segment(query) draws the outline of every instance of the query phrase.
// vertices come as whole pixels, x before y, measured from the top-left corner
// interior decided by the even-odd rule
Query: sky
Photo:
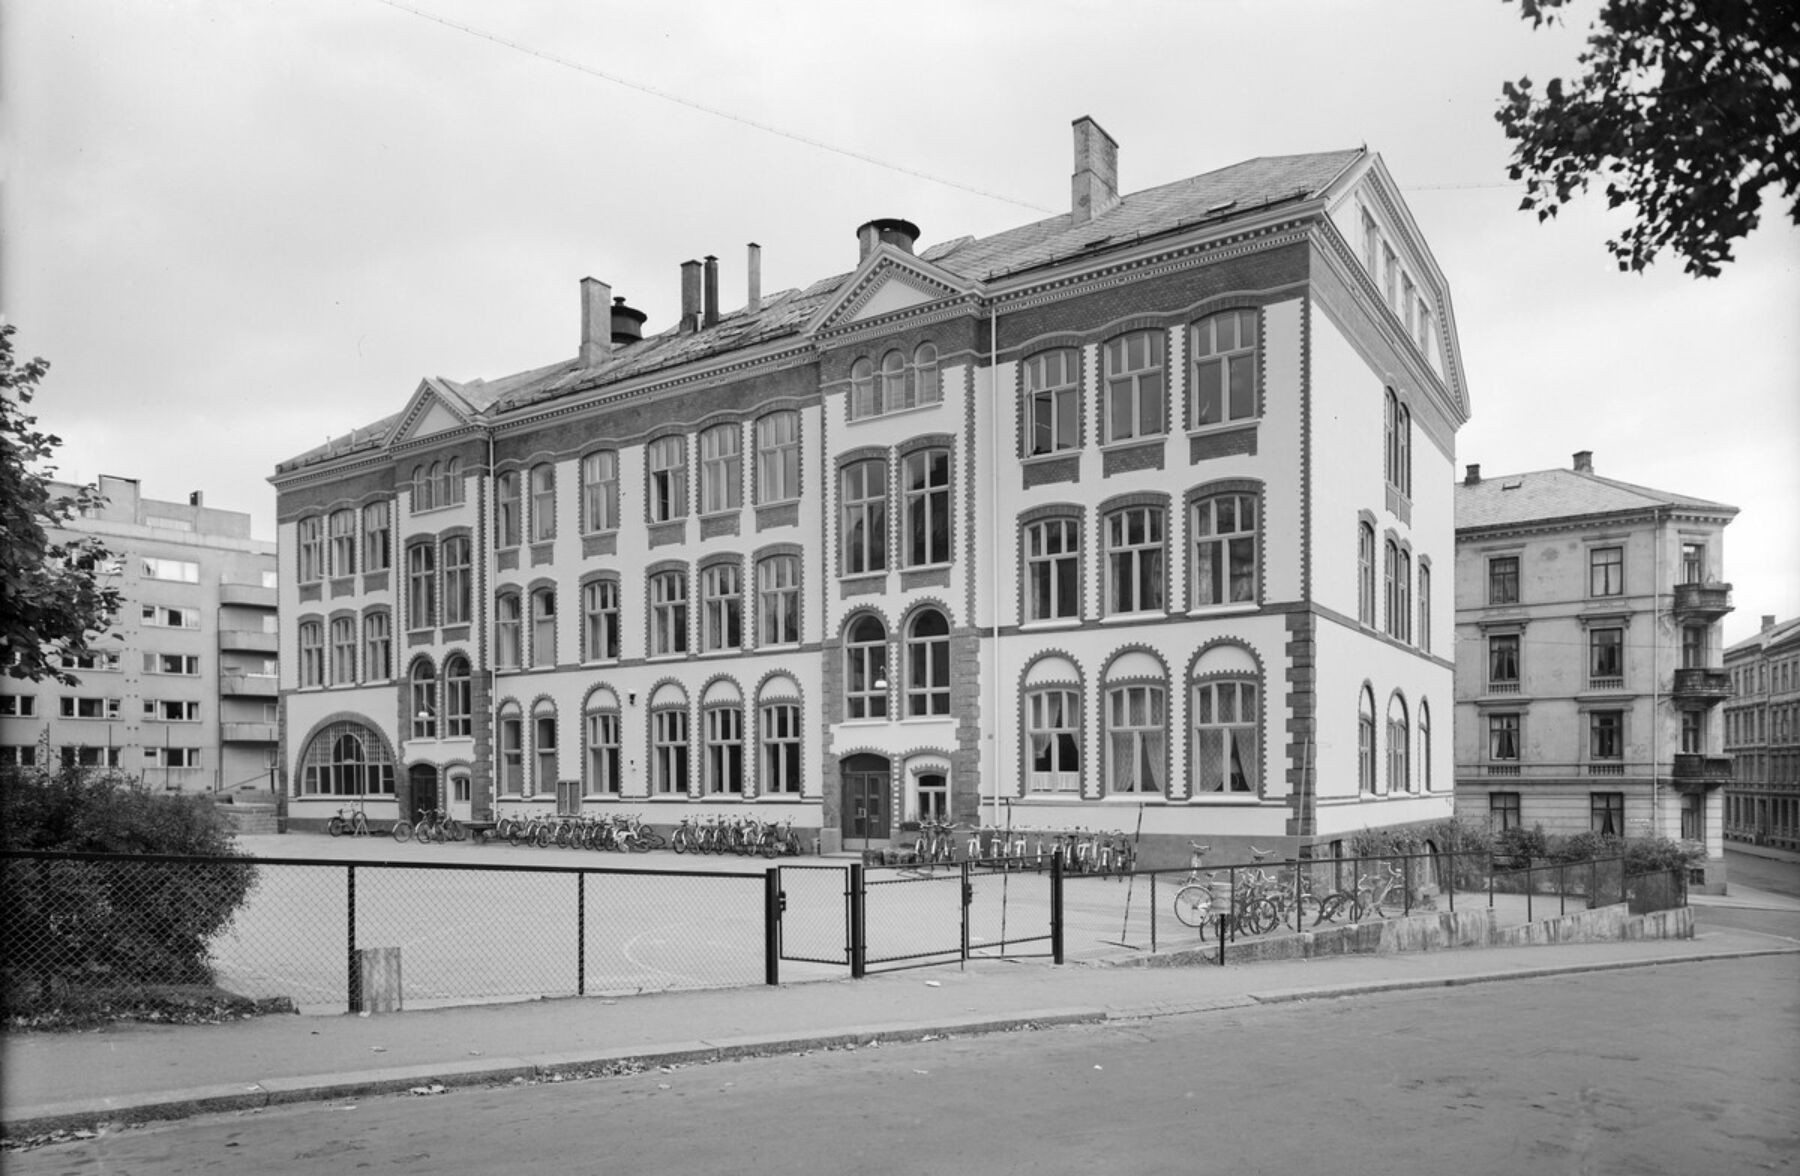
[[[917,0],[905,6],[834,0],[521,0],[501,5],[449,0],[0,0],[0,316],[17,327],[16,351],[53,365],[34,410],[61,439],[61,478],[137,477],[145,495],[250,512],[257,537],[273,539],[275,463],[400,409],[423,377],[491,378],[573,357],[578,348],[578,280],[597,276],[664,330],[677,318],[681,261],[716,254],[725,309],[744,304],[746,243],[761,244],[766,294],[853,269],[856,226],[875,217],[904,217],[922,228],[919,247],[1032,222],[1068,208],[1072,119],[1092,115],[1120,144],[1120,189],[1131,192],[1254,157],[1367,146],[1383,156],[1450,285],[1474,415],[1457,439],[1457,468],[1480,462],[1485,476],[1561,467],[1586,448],[1600,475],[1740,506],[1723,553],[1737,611],[1723,622],[1727,644],[1754,634],[1761,615],[1800,616],[1800,234],[1775,199],[1722,278],[1695,280],[1668,258],[1645,274],[1621,274],[1603,244],[1622,222],[1595,197],[1539,225],[1505,175],[1510,149],[1493,115],[1504,78],[1569,76],[1598,0],[1572,0],[1567,26],[1535,31],[1501,0]]]

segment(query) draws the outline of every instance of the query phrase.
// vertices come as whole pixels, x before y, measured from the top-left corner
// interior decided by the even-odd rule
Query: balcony
[[[1700,702],[1710,705],[1731,697],[1732,689],[1730,674],[1722,670],[1701,668],[1682,668],[1674,670],[1673,695],[1678,702]]]
[[[1714,583],[1687,583],[1675,585],[1673,610],[1679,620],[1696,619],[1715,620],[1734,610],[1730,601],[1731,585]]]
[[[219,631],[219,650],[224,651],[232,651],[274,654],[278,652],[278,634],[261,630],[237,629],[223,629]]]
[[[220,676],[220,694],[227,696],[266,698],[274,698],[279,695],[277,675],[248,673],[225,673]]]
[[[1732,778],[1733,757],[1692,753],[1678,753],[1674,755],[1671,776],[1674,783],[1679,786],[1699,787],[1729,783]]]
[[[257,607],[271,609],[277,608],[277,590],[273,587],[266,587],[260,584],[227,583],[220,583],[220,604],[227,605]]]
[[[272,722],[223,722],[221,726],[221,739],[227,743],[265,743],[274,744],[277,740],[277,725]]]

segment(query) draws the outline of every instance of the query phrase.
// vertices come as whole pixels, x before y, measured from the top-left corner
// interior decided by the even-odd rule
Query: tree
[[[1788,0],[1604,0],[1579,62],[1585,72],[1570,83],[1554,77],[1538,96],[1529,77],[1503,84],[1503,102],[1495,117],[1515,144],[1509,176],[1528,185],[1521,207],[1545,221],[1591,184],[1603,182],[1609,207],[1634,209],[1634,221],[1607,245],[1622,270],[1642,271],[1665,249],[1684,259],[1684,269],[1696,276],[1716,276],[1733,257],[1733,244],[1757,227],[1765,189],[1775,184],[1790,202],[1790,217],[1800,225],[1800,113],[1794,84],[1800,75],[1800,7]],[[1521,15],[1537,28],[1555,19],[1567,0],[1520,0]]]
[[[79,680],[65,668],[74,657],[89,651],[89,643],[106,630],[121,601],[118,590],[102,581],[103,569],[112,555],[98,539],[87,537],[52,544],[45,529],[67,523],[79,511],[99,506],[104,501],[94,485],[82,486],[75,495],[52,495],[47,462],[61,439],[35,428],[37,420],[27,409],[49,366],[42,358],[15,365],[12,340],[16,327],[0,325],[0,654],[7,676],[35,681],[46,678],[72,685]]]

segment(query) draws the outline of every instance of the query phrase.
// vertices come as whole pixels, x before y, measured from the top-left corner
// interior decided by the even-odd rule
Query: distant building
[[[1738,509],[1597,476],[1590,451],[1574,455],[1573,468],[1485,478],[1474,464],[1456,490],[1456,799],[1459,816],[1490,821],[1494,828],[1542,826],[1551,833],[1599,832],[1619,836],[1664,836],[1704,844],[1706,886],[1723,886],[1723,788],[1730,776],[1718,706],[1729,694],[1717,621],[1731,610],[1730,585],[1722,582],[1724,529]]]
[[[81,681],[75,686],[0,678],[0,764],[73,764],[120,769],[152,786],[173,791],[206,792],[270,788],[277,737],[275,544],[251,538],[249,514],[205,507],[198,492],[186,503],[143,498],[137,480],[102,475],[97,486],[107,502],[51,532],[54,541],[75,535],[98,537],[117,557],[111,573],[124,598],[112,630],[91,643],[94,655],[68,667]],[[73,494],[77,487],[53,483],[52,494]]]
[[[1726,650],[1723,664],[1732,686],[1732,696],[1724,708],[1725,747],[1732,757],[1731,781],[1726,786],[1725,834],[1727,839],[1800,851],[1800,618],[1778,623],[1773,615],[1763,615],[1760,632]]]
[[[1146,862],[1181,863],[1198,837],[1223,861],[1252,845],[1330,854],[1364,827],[1418,825],[1449,817],[1450,595],[1431,583],[1452,556],[1453,445],[1468,408],[1448,288],[1384,164],[1366,149],[1260,158],[1137,193],[1120,193],[1117,144],[1090,119],[1079,119],[1069,211],[981,239],[961,236],[918,250],[919,228],[901,219],[869,220],[843,242],[850,271],[764,297],[753,245],[744,307],[722,307],[714,258],[681,265],[682,320],[654,337],[603,282],[583,280],[578,356],[492,381],[423,380],[396,413],[278,467],[286,800],[290,824],[321,823],[351,796],[386,814],[638,811],[657,824],[746,813],[791,821],[828,849],[904,845],[913,821],[1143,831]]]

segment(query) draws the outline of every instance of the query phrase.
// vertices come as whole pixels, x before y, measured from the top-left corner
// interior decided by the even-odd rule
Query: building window
[[[354,684],[355,680],[356,631],[354,617],[339,617],[332,620],[330,626],[331,650],[331,682],[340,685]]]
[[[1604,836],[1623,838],[1625,829],[1624,814],[1624,794],[1620,792],[1590,792],[1590,827],[1592,832]]]
[[[520,515],[521,509],[518,471],[507,471],[497,475],[496,486],[495,541],[498,548],[510,548],[519,546],[521,534]]]
[[[1107,615],[1115,615],[1159,610],[1165,608],[1164,540],[1164,518],[1162,509],[1154,506],[1133,506],[1113,511],[1104,519]]]
[[[1245,679],[1211,679],[1193,684],[1192,720],[1194,731],[1193,762],[1193,789],[1195,794],[1248,793],[1255,791],[1259,781],[1259,711],[1256,681]]]
[[[849,575],[883,571],[887,568],[885,548],[886,532],[886,463],[879,458],[856,462],[844,468],[841,474],[843,522],[842,527],[843,573]]]
[[[864,614],[851,623],[845,645],[846,661],[846,715],[850,719],[883,718],[887,717],[886,644],[885,629],[880,620],[872,614]]]
[[[743,733],[743,711],[735,706],[707,707],[703,715],[705,730],[705,788],[708,794],[741,796],[744,792]]]
[[[365,681],[385,681],[391,677],[392,651],[389,613],[383,611],[367,613],[364,619]]]
[[[1200,428],[1252,419],[1258,415],[1256,399],[1257,312],[1252,309],[1228,311],[1202,320],[1192,328],[1193,384],[1192,427]]]
[[[1589,712],[1590,740],[1590,774],[1623,774],[1623,712],[1615,710]]]
[[[498,718],[500,757],[500,790],[502,795],[515,797],[523,795],[523,721],[517,703],[509,703],[501,708]]]
[[[197,562],[153,557],[140,557],[140,570],[143,577],[148,579],[195,584],[199,582],[199,566]],[[311,577],[302,575],[302,579],[318,580],[323,571],[321,567],[323,556],[320,534],[321,520],[315,518],[311,520],[312,544]],[[307,564],[303,542],[301,567],[303,571]],[[304,539],[305,529],[303,520],[302,533]]]
[[[1399,273],[1399,264],[1393,249],[1384,242],[1382,247],[1383,261],[1382,285],[1384,301],[1392,308],[1395,304],[1397,281]]]
[[[701,510],[703,514],[740,509],[742,492],[741,445],[741,427],[735,423],[713,426],[701,434]]]
[[[688,651],[687,578],[684,570],[671,570],[653,574],[650,579],[651,621],[651,655],[656,656],[683,654]]]
[[[881,413],[893,412],[908,406],[906,393],[906,364],[904,356],[898,350],[891,350],[883,356],[877,378],[878,387],[876,412]]]
[[[776,555],[761,560],[758,565],[758,589],[760,604],[760,622],[757,637],[759,645],[795,644],[801,640],[800,619],[800,558],[792,555]]]
[[[1617,596],[1623,594],[1623,547],[1614,547],[1593,548],[1590,552],[1590,596]]]
[[[1682,710],[1681,717],[1680,749],[1684,753],[1700,753],[1704,751],[1704,718],[1702,712],[1691,710]]]
[[[410,695],[411,739],[433,739],[437,737],[438,706],[436,673],[428,659],[420,658],[412,664],[409,675]]]
[[[428,542],[412,544],[408,549],[408,630],[422,630],[432,627],[435,612],[435,588],[436,576],[434,547]]]
[[[1681,550],[1682,584],[1700,584],[1706,582],[1705,565],[1705,544],[1694,541],[1683,541]]]
[[[928,449],[908,454],[903,461],[904,521],[907,537],[906,560],[909,568],[949,563],[951,556],[950,482],[950,453],[944,449]]]
[[[757,500],[760,504],[790,501],[800,497],[800,470],[799,413],[791,411],[781,411],[762,417],[756,422]]]
[[[358,796],[394,794],[394,765],[383,741],[357,723],[338,722],[328,726],[309,743],[301,758],[297,791],[301,795]]]
[[[587,791],[589,795],[618,795],[622,789],[620,737],[620,722],[617,710],[610,708],[589,709],[585,717],[588,768]]]
[[[498,668],[515,669],[522,665],[522,629],[520,596],[515,592],[507,592],[499,595],[496,600],[496,638],[495,661]]]
[[[1358,732],[1358,757],[1359,791],[1364,794],[1374,794],[1377,789],[1377,784],[1375,740],[1376,736],[1374,703],[1372,691],[1365,685],[1359,697]]]
[[[647,454],[649,481],[648,509],[650,523],[661,523],[687,516],[686,458],[686,438],[681,436],[661,437],[649,444]]]
[[[585,456],[580,463],[581,497],[581,526],[584,533],[589,534],[616,530],[618,526],[618,454],[613,451],[599,451]]]
[[[1519,634],[1490,635],[1488,642],[1488,692],[1493,693],[1518,693],[1521,683],[1520,655],[1521,639]]]
[[[1488,565],[1488,605],[1510,605],[1520,603],[1520,559],[1516,556],[1498,556],[1490,558]]]
[[[1106,735],[1108,742],[1108,792],[1115,794],[1162,794],[1166,767],[1166,729],[1164,689],[1159,685],[1140,684],[1110,687],[1106,694]]]
[[[67,718],[94,719],[117,719],[120,713],[120,700],[116,698],[88,697],[75,697],[65,696],[60,699],[60,716]]]
[[[388,501],[378,501],[365,507],[363,513],[363,566],[365,574],[386,571],[391,567],[391,538],[390,505]]]
[[[761,787],[764,792],[798,795],[802,790],[800,751],[800,707],[792,703],[768,703],[761,708],[761,738],[763,765]]]
[[[1692,792],[1683,794],[1681,808],[1681,838],[1690,841],[1703,841],[1705,837],[1704,814],[1704,799],[1702,795]]]
[[[548,702],[538,702],[533,709],[533,742],[534,772],[531,786],[534,792],[554,794],[558,775],[557,718],[554,705]]]
[[[554,540],[556,532],[555,511],[555,467],[549,463],[542,463],[533,467],[530,473],[531,498],[530,507],[531,538],[534,543]]]
[[[464,500],[464,487],[459,458],[451,457],[444,461],[439,474],[436,499],[439,506],[460,505]],[[438,468],[434,462],[434,469]]]
[[[305,687],[318,687],[325,683],[325,653],[323,623],[317,620],[309,620],[298,623],[298,644],[300,655],[300,686]]]
[[[1430,712],[1427,703],[1422,700],[1419,705],[1417,725],[1418,729],[1418,779],[1423,790],[1428,792],[1433,789],[1432,756],[1430,737]]]
[[[1257,597],[1257,496],[1252,493],[1226,493],[1199,500],[1193,506],[1194,565],[1192,579],[1193,607],[1232,603],[1254,603]]]
[[[1081,780],[1081,695],[1074,689],[1055,688],[1034,690],[1025,696],[1025,733],[1028,790],[1037,793],[1079,793]]]
[[[1105,369],[1104,398],[1105,442],[1112,443],[1161,434],[1165,431],[1163,332],[1156,330],[1144,330],[1121,336],[1107,342],[1103,348]]]
[[[1373,628],[1375,624],[1376,595],[1375,590],[1375,534],[1373,526],[1366,522],[1360,522],[1358,528],[1358,619],[1363,625]]]
[[[468,737],[472,734],[473,707],[472,700],[472,678],[469,660],[460,654],[447,658],[444,669],[444,691],[443,706],[445,721],[445,736],[449,738]]]
[[[540,588],[532,591],[530,596],[531,610],[531,664],[535,667],[551,667],[557,664],[556,635],[556,594],[554,588]]]
[[[35,717],[37,713],[37,698],[31,695],[0,694],[0,717],[9,717],[28,718]]]
[[[468,536],[452,536],[443,542],[443,561],[444,625],[469,624],[472,612],[471,544]]]
[[[353,575],[355,571],[355,556],[358,538],[356,511],[349,509],[333,511],[329,518],[331,576],[338,577]]]
[[[906,713],[909,718],[950,714],[950,642],[949,625],[943,613],[935,609],[925,609],[916,614],[909,625],[906,644],[907,648]]]
[[[415,466],[412,473],[412,509],[415,514],[435,509],[437,505],[435,496],[437,487],[438,467],[434,464],[430,466],[421,464]]]
[[[1389,792],[1406,792],[1412,789],[1410,766],[1411,737],[1405,701],[1397,693],[1391,697],[1387,722],[1388,749],[1388,765],[1387,784]]]
[[[1422,651],[1431,652],[1431,566],[1421,558],[1418,574],[1418,646]]]
[[[689,790],[688,716],[684,708],[670,708],[656,711],[652,716],[653,776],[654,793],[661,795],[687,794]]]
[[[741,569],[735,562],[709,565],[701,571],[702,618],[702,649],[707,652],[742,648],[743,643]]]
[[[1081,598],[1079,563],[1080,551],[1080,521],[1073,518],[1054,518],[1031,523],[1025,527],[1026,601],[1027,619],[1035,621],[1079,617]]]
[[[1361,209],[1361,226],[1363,242],[1363,257],[1364,263],[1371,277],[1377,276],[1380,244],[1379,230],[1375,221],[1366,209]]]
[[[1489,792],[1489,818],[1490,828],[1495,832],[1503,832],[1522,828],[1520,793],[1516,792]]]
[[[853,363],[850,375],[850,418],[854,420],[876,415],[882,411],[875,398],[874,365],[867,357],[860,357]]]
[[[914,394],[913,399],[915,406],[925,406],[941,402],[942,394],[937,363],[937,351],[932,343],[922,343],[915,349],[912,366]]]
[[[1681,642],[1681,664],[1683,668],[1693,669],[1706,668],[1708,661],[1708,630],[1706,626],[1688,625],[1682,627]]]
[[[1034,355],[1024,362],[1024,392],[1029,418],[1027,441],[1029,455],[1041,455],[1076,449],[1080,443],[1079,353],[1073,349],[1059,349]]]
[[[1622,689],[1624,672],[1623,660],[1624,646],[1622,628],[1595,628],[1589,631],[1589,687],[1597,689]]]
[[[1388,388],[1385,394],[1385,469],[1387,483],[1401,494],[1411,496],[1411,452],[1410,439],[1411,423],[1410,410],[1403,405],[1394,389]]]
[[[322,518],[315,516],[301,519],[297,525],[298,580],[303,583],[317,582],[324,574],[323,559]]]
[[[620,642],[619,588],[616,580],[600,579],[583,585],[583,655],[585,660],[616,660],[619,656]]]

